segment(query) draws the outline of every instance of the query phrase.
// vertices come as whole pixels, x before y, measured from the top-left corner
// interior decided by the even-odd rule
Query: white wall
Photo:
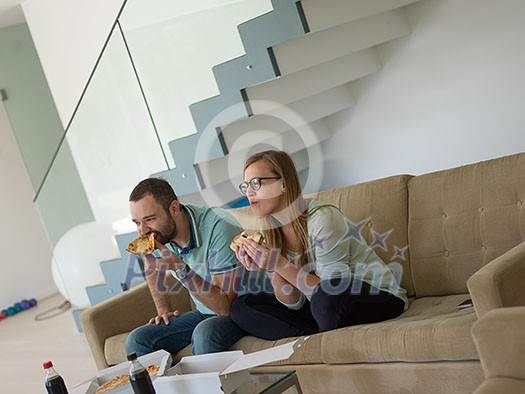
[[[64,127],[66,127],[81,96],[83,90],[122,5],[123,0],[27,0],[21,3],[24,15],[28,25],[60,117]]]
[[[35,205],[32,200],[33,192],[32,186],[9,122],[4,106],[0,104],[0,182],[2,186],[0,194],[0,214],[2,221],[0,228],[0,243],[2,251],[0,259],[0,309],[4,309],[25,298],[40,298],[57,292],[51,274],[51,257],[52,251]]]
[[[525,22],[525,0],[423,0],[406,9],[413,30],[411,35],[380,47],[379,52],[384,64],[383,69],[354,86],[358,102],[354,107],[330,119],[337,133],[323,145],[326,160],[324,189],[402,173],[419,174],[515,153],[525,151]]]

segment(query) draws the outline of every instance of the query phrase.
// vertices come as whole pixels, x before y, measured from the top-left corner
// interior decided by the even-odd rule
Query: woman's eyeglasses
[[[255,191],[259,190],[261,187],[261,181],[265,180],[276,179],[281,179],[281,177],[255,177],[248,181],[249,182],[244,182],[239,185],[239,189],[242,194],[246,196],[248,189],[248,187],[250,187]]]

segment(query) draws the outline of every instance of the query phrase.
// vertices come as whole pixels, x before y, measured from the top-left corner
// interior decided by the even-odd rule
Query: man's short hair
[[[176,195],[172,187],[166,180],[159,178],[147,178],[138,183],[130,194],[129,201],[132,202],[137,202],[147,195],[151,195],[168,213],[170,205],[173,200],[178,200]]]

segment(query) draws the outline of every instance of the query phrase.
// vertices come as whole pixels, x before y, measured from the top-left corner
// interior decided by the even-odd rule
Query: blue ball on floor
[[[2,316],[1,318],[3,319],[7,317],[12,316],[20,312],[28,309],[37,305],[37,300],[33,298],[29,299],[24,299],[21,301],[16,303],[12,306],[2,310],[0,313]]]

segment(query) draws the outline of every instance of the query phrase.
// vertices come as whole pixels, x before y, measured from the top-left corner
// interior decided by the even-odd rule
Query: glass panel
[[[237,28],[238,24],[272,10],[271,0],[209,0],[176,2],[165,0],[152,2],[144,0],[129,0],[120,18],[121,26],[153,116],[160,139],[166,152],[169,152],[168,142],[195,133],[196,129],[189,108],[191,104],[219,94],[212,70],[214,66],[245,54]],[[173,158],[168,153],[170,166],[174,167]]]
[[[128,196],[134,186],[142,179],[174,168],[174,161],[167,143],[196,132],[189,108],[191,104],[218,94],[218,89],[212,72],[213,66],[242,55],[244,51],[237,29],[238,24],[272,9],[270,0],[212,0],[176,2],[169,0],[158,0],[152,3],[144,0],[128,0],[122,17],[111,35],[51,166],[36,199],[51,242],[55,247],[56,275],[62,277],[68,298],[77,306],[87,306],[84,288],[104,281],[99,270],[98,262],[119,258],[110,244],[103,256],[95,256],[76,245],[84,246],[84,239],[92,242],[107,229],[114,234],[134,233],[135,228],[129,217]],[[92,274],[79,273],[85,265],[79,257],[89,254],[89,261],[94,262]],[[73,289],[78,290],[78,295],[71,294]]]
[[[26,24],[23,24],[0,29],[0,88],[4,93],[2,98],[30,178],[35,192],[41,184],[58,147],[64,131],[61,123],[28,28]]]
[[[37,199],[38,205],[54,245],[64,232],[75,225],[88,221],[94,221],[111,225],[116,232],[121,233],[136,230],[129,219],[128,196],[135,184],[154,173],[166,170],[167,165],[160,147],[123,41],[119,30],[114,30],[71,125],[61,148]]]

